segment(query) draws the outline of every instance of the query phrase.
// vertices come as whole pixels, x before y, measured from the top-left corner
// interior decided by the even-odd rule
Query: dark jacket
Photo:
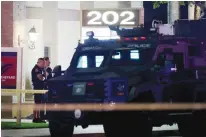
[[[51,79],[52,77],[52,70],[49,66],[46,70],[46,71],[49,75],[48,74],[47,79]]]
[[[34,89],[43,89],[44,87],[44,81],[41,80],[36,76],[40,74],[41,75],[44,77],[45,77],[43,70],[44,69],[42,69],[36,65],[35,65],[32,70],[31,73],[32,78],[32,82]]]

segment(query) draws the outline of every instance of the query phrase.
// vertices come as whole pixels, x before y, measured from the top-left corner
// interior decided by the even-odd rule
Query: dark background
[[[165,25],[167,22],[167,4],[164,4],[160,5],[160,7],[156,9],[153,9],[153,2],[151,1],[145,1],[143,2],[144,8],[144,14],[145,14],[144,18],[144,22],[145,26],[151,27],[152,21],[154,19],[158,20],[162,20],[162,21]],[[180,19],[188,19],[188,7],[187,2],[185,2],[185,6],[180,6]]]

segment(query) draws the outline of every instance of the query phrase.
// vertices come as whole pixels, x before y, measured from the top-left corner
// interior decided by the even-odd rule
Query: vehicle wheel
[[[73,120],[65,120],[61,119],[63,120],[49,120],[49,128],[51,136],[52,137],[60,137],[58,136],[65,137],[71,137],[73,136],[74,126]]]
[[[138,136],[139,135],[142,137],[152,137],[152,126],[151,122],[148,118],[144,117],[140,117],[136,116],[137,117],[133,117],[130,115],[121,115],[125,117],[122,117],[115,115],[117,116],[112,118],[114,119],[107,119],[103,125],[105,134],[106,137],[123,137],[127,136],[134,135]]]
[[[206,121],[202,119],[196,119],[193,118],[189,119],[185,119],[183,122],[183,120],[178,123],[178,126],[180,134],[184,137],[206,137]]]

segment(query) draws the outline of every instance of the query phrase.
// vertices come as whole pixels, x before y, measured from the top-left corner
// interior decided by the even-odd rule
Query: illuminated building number
[[[129,21],[135,18],[133,17],[135,17],[133,12],[127,11],[125,11],[120,14],[121,17],[125,17],[125,15],[130,15],[128,17],[122,20],[120,24],[127,25],[133,25],[136,23],[133,21]]]
[[[120,26],[121,25],[135,25],[135,23],[136,22],[132,21],[135,17],[134,13],[131,11],[124,11],[120,13],[120,16],[117,12],[113,11],[107,11],[103,13],[102,13],[98,11],[91,11],[86,15],[89,17],[93,17],[88,21],[88,25],[102,25],[103,23],[109,25],[113,25],[117,23],[120,21]],[[110,16],[113,16],[113,20],[111,21],[108,20],[109,15]],[[125,19],[120,20],[119,16],[120,17],[124,18]],[[102,21],[100,20],[101,18],[102,20]]]
[[[94,16],[92,15],[96,15],[96,16],[92,18],[92,19],[88,21],[88,24],[95,25],[100,25],[103,23],[99,21],[98,23],[97,20],[99,20],[101,17],[101,13],[97,11],[92,11],[90,12],[89,12],[87,16],[90,17]]]
[[[102,21],[106,24],[111,25],[115,24],[119,21],[119,17],[117,13],[113,11],[109,11],[105,12],[102,16]],[[108,21],[108,16],[111,15],[113,16],[113,21]]]

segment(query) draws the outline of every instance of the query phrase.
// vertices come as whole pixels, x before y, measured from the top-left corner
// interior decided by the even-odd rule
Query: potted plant
[[[30,79],[27,77],[25,81],[25,89],[27,90],[31,90],[32,89],[32,85]],[[25,94],[25,99],[26,103],[28,101],[33,101],[34,99],[33,98],[33,94]]]

